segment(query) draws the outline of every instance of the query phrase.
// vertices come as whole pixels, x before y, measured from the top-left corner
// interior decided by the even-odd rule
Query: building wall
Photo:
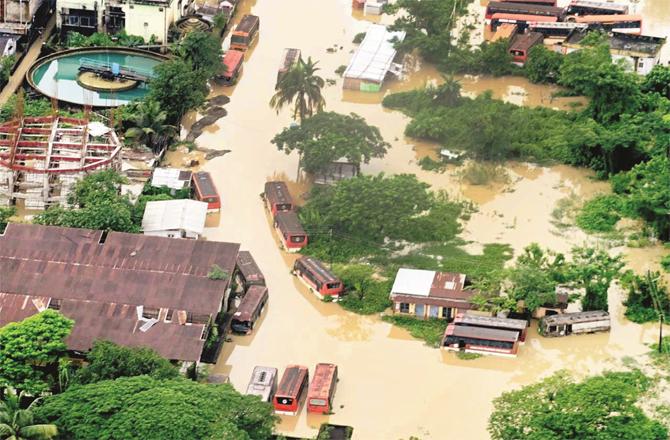
[[[20,2],[16,0],[5,0],[5,21],[9,22],[24,23],[32,22],[32,18],[35,13],[44,0],[29,0],[28,2],[22,1]]]
[[[636,57],[617,54],[612,54],[613,61],[624,60],[624,65],[627,70],[635,72],[641,75],[645,75],[649,73],[652,69],[659,61],[659,57],[647,56],[649,57]]]
[[[431,308],[435,306],[425,305],[423,307],[423,313],[417,314],[417,303],[409,303],[409,313],[400,312],[400,302],[394,302],[393,309],[394,314],[399,314],[407,316],[413,316],[420,319],[425,319],[435,317],[434,314],[431,314]],[[446,307],[438,306],[438,312],[436,317],[440,319],[446,319],[443,314],[445,309],[449,309],[452,311],[447,315],[452,319],[459,313],[459,309]],[[421,305],[418,306],[421,308]]]
[[[142,36],[147,42],[153,34],[159,43],[166,42],[168,29],[172,23],[181,18],[181,14],[179,10],[179,1],[173,0],[170,5],[149,5],[137,3],[127,3],[120,5],[125,15],[125,29],[127,34]]]
[[[57,16],[57,27],[62,29],[64,18],[63,9],[78,10],[96,11],[98,30],[99,32],[101,30],[102,18],[104,7],[102,3],[103,0],[57,0],[56,6]]]

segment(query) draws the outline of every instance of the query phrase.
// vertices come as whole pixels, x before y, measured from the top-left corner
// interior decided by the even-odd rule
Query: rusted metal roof
[[[252,285],[254,284],[265,285],[265,281],[264,276],[250,252],[246,251],[239,251],[237,259],[237,266],[244,280],[246,285]]]
[[[286,204],[290,205],[287,209],[291,209],[293,204],[292,199],[287,186],[285,182],[281,181],[271,181],[265,183],[265,196],[268,201],[271,205],[278,204]]]
[[[275,222],[277,226],[282,232],[286,234],[299,235],[307,235],[296,213],[291,211],[287,212],[278,212],[275,217]]]
[[[233,316],[233,319],[239,321],[250,321],[259,305],[262,302],[268,297],[268,291],[267,287],[254,285],[249,287],[241,302],[239,307]]]

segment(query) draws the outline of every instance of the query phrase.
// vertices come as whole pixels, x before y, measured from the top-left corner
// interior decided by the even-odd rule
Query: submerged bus
[[[267,206],[274,217],[279,212],[285,212],[292,211],[293,207],[292,198],[285,182],[281,181],[271,181],[265,183],[264,192],[264,198]]]
[[[587,0],[572,0],[567,7],[567,14],[570,15],[580,16],[587,15],[626,15],[629,11],[629,6],[625,4],[609,2],[602,2]]]
[[[268,290],[265,286],[254,285],[249,287],[242,300],[237,310],[233,315],[231,323],[231,328],[233,332],[243,334],[251,334],[257,321],[264,309],[269,297]]]
[[[547,38],[566,38],[570,33],[574,29],[584,30],[588,28],[588,25],[583,23],[569,22],[546,22],[534,22],[528,23],[528,28],[529,32],[537,32],[543,34]]]
[[[210,174],[207,172],[198,172],[193,174],[192,180],[193,182],[193,195],[195,199],[204,202],[208,203],[208,212],[219,211],[221,207],[220,197],[217,191]]]
[[[307,412],[326,414],[332,412],[334,395],[338,379],[338,369],[335,364],[325,363],[319,363],[316,366],[311,384],[309,386],[307,401]]]
[[[540,17],[529,15],[495,13],[490,20],[489,28],[491,32],[496,32],[502,25],[509,24],[516,25],[518,33],[523,33],[530,23],[537,22]],[[548,22],[556,22],[556,17],[541,17],[542,20]]]
[[[243,290],[246,291],[249,287],[254,285],[265,286],[265,278],[250,252],[246,251],[239,251],[236,264],[237,266],[237,283],[242,286]]]
[[[281,414],[294,415],[299,411],[301,400],[303,399],[309,378],[309,375],[307,367],[295,365],[291,365],[286,368],[277,388],[273,401],[275,412]]]
[[[294,263],[293,273],[305,282],[311,290],[315,292],[319,297],[323,298],[329,296],[337,299],[342,293],[344,289],[342,281],[338,278],[329,270],[325,266],[321,261],[311,257],[302,257]]]
[[[642,32],[642,17],[639,15],[589,15],[575,17],[576,23],[585,23],[590,27],[610,32],[613,31],[624,33],[639,34]]]
[[[519,342],[524,344],[527,334],[528,322],[524,320],[518,319],[504,318],[466,314],[460,313],[455,318],[453,322],[455,325],[475,327],[513,331],[517,333]]]
[[[560,22],[565,16],[565,9],[556,7],[530,4],[510,3],[495,1],[490,1],[487,7],[485,14],[486,23],[489,24],[494,14],[510,14],[529,15],[541,17],[555,17]],[[538,21],[542,20],[538,18]]]
[[[252,376],[247,388],[246,395],[252,395],[259,396],[263,402],[270,402],[274,396],[276,388],[277,369],[272,367],[256,366],[253,371]]]
[[[308,236],[303,228],[297,215],[295,212],[289,211],[291,212],[279,212],[275,215],[274,222],[274,226],[278,233],[286,251],[291,252],[297,252],[308,244]]]
[[[458,325],[452,323],[447,326],[441,345],[444,349],[455,351],[462,351],[481,354],[491,354],[510,357],[516,356],[519,344],[518,333],[517,331]]]
[[[230,49],[235,50],[246,51],[252,44],[258,34],[260,20],[259,17],[248,14],[243,16],[240,22],[236,27],[232,34],[231,39]]]
[[[275,88],[278,87],[280,82],[288,71],[295,65],[299,62],[301,54],[300,49],[292,48],[286,48],[283,53],[281,62],[279,66]]]
[[[234,85],[237,81],[243,69],[243,65],[244,53],[236,50],[228,50],[225,54],[223,58],[224,71],[220,76],[222,84],[226,86]]]
[[[535,5],[550,6],[555,7],[557,2],[557,0],[497,0],[504,3],[511,3],[522,4]]]
[[[571,334],[590,333],[610,330],[610,317],[608,313],[604,311],[589,311],[587,312],[565,313],[546,316],[540,320],[539,331],[541,335],[550,337],[561,336],[566,336]]]

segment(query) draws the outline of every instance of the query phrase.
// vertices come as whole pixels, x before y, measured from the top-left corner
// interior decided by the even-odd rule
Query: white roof
[[[103,136],[111,131],[111,128],[107,127],[102,123],[97,121],[93,121],[88,124],[88,134],[94,137],[98,137]]]
[[[435,276],[435,271],[400,268],[397,273],[391,292],[395,294],[404,294],[422,296],[428,296]]]
[[[392,32],[387,31],[384,25],[371,24],[367,30],[364,38],[344,73],[344,78],[350,78],[368,80],[382,83],[396,54],[396,51],[391,41],[394,37],[401,41],[405,38],[405,32],[402,31]]]
[[[207,213],[208,203],[187,199],[180,199],[178,200],[154,201],[147,202],[146,207],[142,221],[142,230],[146,232],[173,230],[181,230],[181,229],[199,234],[203,233]]]
[[[156,168],[153,172],[151,183],[152,186],[157,187],[167,186],[168,188],[175,189],[181,189],[187,186],[188,181],[180,178],[182,170],[175,168]],[[190,178],[190,172],[189,174],[189,180]]]

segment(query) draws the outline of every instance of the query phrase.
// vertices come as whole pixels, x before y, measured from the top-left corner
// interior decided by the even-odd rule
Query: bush
[[[670,272],[670,255],[663,256],[660,262],[661,267],[667,272]]]
[[[427,345],[437,348],[440,344],[448,322],[445,320],[433,318],[425,320],[421,320],[413,317],[394,315],[384,316],[383,320],[406,329],[415,338],[420,339],[425,341]]]
[[[355,44],[360,44],[363,40],[365,38],[366,32],[360,32],[355,35],[352,42]]]
[[[609,232],[613,231],[616,224],[622,217],[621,212],[623,203],[621,197],[617,195],[599,195],[585,203],[581,210],[576,217],[576,222],[579,227],[588,232]]]
[[[338,265],[333,269],[343,282],[346,290],[346,294],[339,304],[347,310],[360,314],[367,315],[382,312],[392,305],[389,296],[391,284],[389,281],[380,281],[373,279],[374,270],[371,266],[365,265]]]
[[[499,165],[476,162],[470,162],[461,172],[462,179],[471,185],[487,185],[496,182],[504,182],[508,181],[509,177],[505,168]]]

